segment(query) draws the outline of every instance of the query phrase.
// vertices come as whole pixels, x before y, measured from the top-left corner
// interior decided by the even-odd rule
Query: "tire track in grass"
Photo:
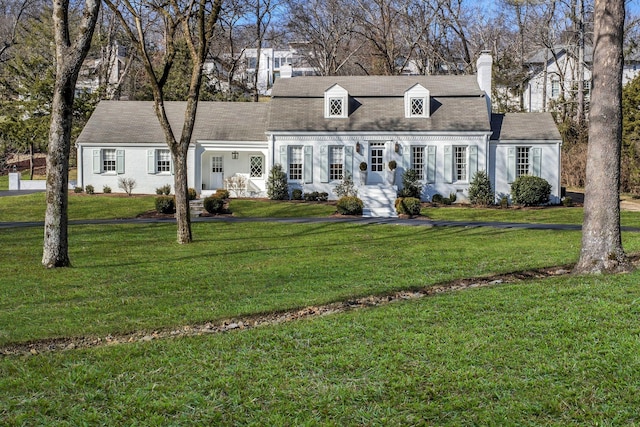
[[[571,274],[572,265],[561,266],[529,270],[477,278],[459,279],[415,290],[398,291],[380,295],[373,295],[321,305],[311,306],[293,310],[262,314],[151,331],[137,331],[129,333],[99,337],[76,337],[45,339],[19,344],[10,344],[0,347],[0,356],[21,356],[30,355],[35,356],[43,353],[67,351],[78,349],[85,349],[139,342],[148,342],[156,340],[198,336],[253,329],[258,327],[281,324],[298,320],[339,313],[362,308],[381,306],[400,301],[412,300],[445,293],[484,287],[525,282],[532,280],[563,276]],[[640,253],[628,255],[636,267],[640,261]]]

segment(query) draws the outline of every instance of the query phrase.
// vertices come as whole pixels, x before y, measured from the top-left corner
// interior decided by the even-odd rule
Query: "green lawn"
[[[623,276],[591,278],[563,278],[466,291],[282,325],[216,335],[117,346],[28,357],[7,357],[0,359],[0,421],[5,425],[329,425],[343,426],[470,425],[556,426],[579,425],[638,425],[640,421],[640,327],[638,323],[640,294],[640,273]]]
[[[70,252],[73,268],[48,271],[41,267],[42,231],[39,227],[0,231],[0,344],[44,338],[98,334],[164,327],[292,308],[402,289],[419,288],[458,278],[474,277],[570,263],[577,259],[580,237],[578,232],[412,227],[333,223],[322,224],[226,223],[193,223],[194,243],[180,246],[175,243],[175,226],[171,224],[89,225],[70,227]],[[640,249],[640,235],[630,234],[625,242],[630,250]]]
[[[0,425],[560,425],[638,425],[640,401],[640,272],[625,275],[596,277],[561,277],[464,291],[245,331],[26,356],[0,356]],[[209,222],[193,224],[194,244],[176,245],[174,223],[70,226],[71,269],[44,270],[41,266],[42,228],[0,229],[0,346],[58,337],[105,337],[111,334],[154,330],[348,300],[361,296],[427,287],[452,280],[569,264],[577,261],[581,234],[575,231],[411,227],[349,223],[298,224]],[[153,197],[73,196],[69,199],[71,218],[124,217],[151,209]],[[30,218],[43,195],[0,198],[0,216],[10,211],[21,221]],[[301,209],[296,217],[326,205],[256,203],[259,208],[285,216],[292,210]],[[626,251],[640,252],[640,233],[623,233]],[[540,209],[550,222],[564,222],[567,209]],[[497,210],[501,222],[521,210]],[[252,207],[237,200],[236,213]],[[454,217],[462,208],[441,209]]]

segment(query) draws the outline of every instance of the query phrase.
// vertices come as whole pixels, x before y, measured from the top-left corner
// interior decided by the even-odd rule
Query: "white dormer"
[[[335,84],[325,91],[324,97],[325,107],[324,109],[325,113],[325,118],[347,118],[349,113],[348,108],[348,92],[343,88],[337,84]]]
[[[405,111],[405,118],[428,118],[430,114],[429,108],[430,104],[430,91],[419,84],[416,84],[406,91],[404,95]]]

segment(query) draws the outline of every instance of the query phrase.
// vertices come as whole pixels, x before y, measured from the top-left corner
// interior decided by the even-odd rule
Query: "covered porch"
[[[268,172],[270,168],[267,143],[255,142],[212,142],[199,142],[200,173],[196,175],[196,188],[200,190],[201,197],[206,197],[213,194],[219,189],[227,189],[232,197],[266,197],[266,181]]]

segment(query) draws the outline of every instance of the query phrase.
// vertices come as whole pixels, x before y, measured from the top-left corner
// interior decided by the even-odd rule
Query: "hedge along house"
[[[271,100],[266,103],[200,103],[188,163],[189,185],[206,195],[218,188],[231,187],[232,195],[265,196],[268,171],[277,163],[283,166],[291,189],[299,188],[306,192],[326,192],[334,198],[333,188],[347,175],[354,177],[368,216],[394,216],[393,204],[404,171],[415,168],[423,185],[422,200],[430,200],[435,193],[445,196],[455,193],[461,202],[467,199],[469,183],[476,171],[487,170],[497,198],[510,194],[510,184],[521,174],[533,174],[546,179],[552,186],[551,203],[560,202],[560,158],[561,138],[550,113],[491,114],[491,56],[483,53],[478,59],[478,76],[395,76],[309,77],[280,78],[274,83]],[[97,191],[106,184],[115,189],[118,176],[132,177],[137,181],[136,192],[153,193],[156,188],[172,182],[170,157],[151,102],[101,102],[78,139],[79,185],[93,184]],[[173,128],[181,129],[184,103],[167,103]],[[398,165],[395,173],[390,173],[388,166],[392,159]],[[360,163],[366,164],[366,174],[360,174]]]

